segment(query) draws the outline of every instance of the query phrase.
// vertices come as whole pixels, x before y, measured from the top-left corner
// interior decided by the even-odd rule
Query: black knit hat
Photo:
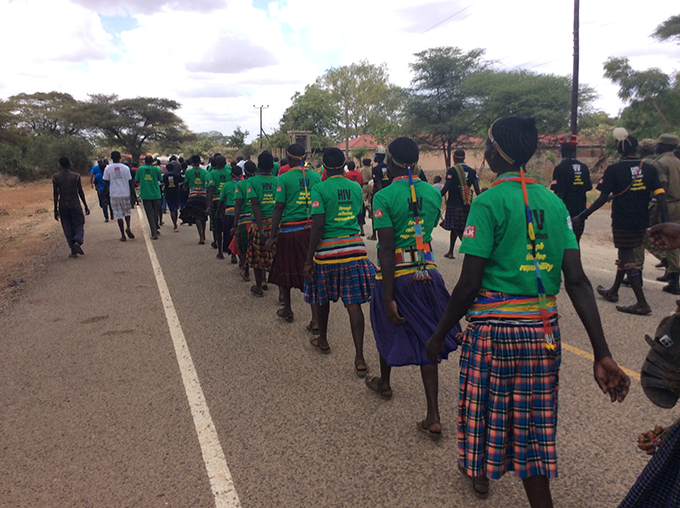
[[[344,154],[341,149],[335,148],[328,148],[323,154],[323,163],[324,167],[328,170],[335,170],[343,168],[345,164],[345,158]]]
[[[269,171],[273,169],[274,165],[273,157],[271,153],[267,151],[263,151],[258,157],[258,167],[260,170]]]
[[[399,137],[390,143],[387,152],[391,157],[393,163],[400,167],[406,167],[411,166],[418,162],[419,156],[419,149],[415,141],[407,137]]]
[[[493,123],[489,130],[488,135],[490,140],[495,146],[500,154],[506,161],[514,166],[519,167],[523,166],[533,157],[538,145],[538,134],[534,117],[524,117],[514,116],[500,119]]]
[[[254,175],[255,174],[257,170],[257,166],[256,165],[253,161],[249,160],[248,159],[245,163],[243,168],[246,174],[250,175]]]
[[[301,145],[296,143],[289,145],[289,146],[287,150],[288,155],[294,158],[299,159],[305,156],[306,152],[305,153],[305,148]]]

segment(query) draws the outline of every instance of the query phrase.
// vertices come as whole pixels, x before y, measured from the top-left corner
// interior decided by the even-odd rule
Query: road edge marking
[[[566,344],[563,342],[561,343],[562,348],[572,353],[587,359],[593,361],[595,360],[593,355],[576,347]],[[640,375],[636,372],[622,366],[620,366],[623,371],[630,377],[640,381]]]
[[[159,262],[150,238],[147,221],[139,206],[137,210],[143,231],[143,235],[154,273],[175,351],[182,379],[196,430],[199,443],[214,497],[216,508],[240,508],[241,506],[228,465],[197,374],[181,325]]]

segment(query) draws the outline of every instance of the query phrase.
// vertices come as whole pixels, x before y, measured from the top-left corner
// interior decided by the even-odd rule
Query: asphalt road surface
[[[295,323],[288,324],[276,316],[278,291],[273,286],[262,300],[254,298],[229,260],[219,261],[210,245],[198,246],[196,228],[184,226],[175,234],[167,221],[159,241],[145,240],[149,229],[135,209],[131,221],[137,239],[120,243],[115,222],[104,223],[98,206],[87,220],[83,258],[69,259],[66,244],[50,262],[46,273],[0,314],[0,506],[15,507],[344,507],[527,507],[521,482],[510,474],[491,484],[491,497],[478,501],[457,469],[456,421],[458,381],[457,352],[440,367],[440,400],[443,435],[437,442],[416,431],[415,422],[425,417],[425,399],[418,368],[406,367],[393,370],[394,397],[388,402],[369,392],[353,370],[353,350],[346,311],[339,303],[332,306],[329,338],[333,354],[323,356],[309,344],[308,311],[299,292],[294,294]],[[611,404],[592,380],[592,362],[580,352],[590,352],[588,339],[564,293],[559,298],[564,344],[561,375],[558,442],[559,478],[551,482],[557,507],[616,507],[648,460],[632,443],[640,432],[672,421],[677,413],[660,410],[647,401],[636,379],[624,404]],[[654,278],[662,272],[647,267],[644,286],[655,313],[648,317],[622,315],[600,298],[598,304],[611,350],[619,363],[637,373],[646,354],[645,333],[652,334],[661,318],[675,309],[675,297],[663,293]],[[583,247],[584,264],[594,286],[610,284],[614,277],[614,246],[603,249],[587,233]],[[437,230],[433,249],[450,290],[458,278],[462,256],[452,261],[442,258],[447,248],[447,232]],[[378,362],[366,306],[366,358],[372,373],[378,373]],[[590,219],[586,231],[599,224],[606,230],[607,214],[603,210]],[[632,291],[622,288],[622,303],[633,303]],[[375,245],[367,243],[375,260]]]

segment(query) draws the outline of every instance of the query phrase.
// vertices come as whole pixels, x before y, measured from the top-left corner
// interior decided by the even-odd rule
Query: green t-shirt
[[[235,187],[239,180],[234,180],[232,179],[224,184],[221,191],[219,199],[225,203],[225,207],[234,207],[234,195]]]
[[[252,211],[249,198],[247,198],[247,191],[250,179],[245,179],[237,182],[235,186],[234,193],[234,200],[238,199],[242,199],[241,214],[250,214]]]
[[[317,184],[321,182],[321,177],[314,171],[306,169],[304,174],[306,178],[307,194],[305,190],[305,181],[302,170],[298,168],[290,170],[278,177],[279,185],[278,185],[275,199],[277,203],[285,203],[285,207],[283,213],[281,221],[285,222],[300,221],[311,217],[311,190]]]
[[[280,167],[279,162],[274,162],[273,168],[272,169],[272,173],[274,176],[278,176],[278,174]]]
[[[378,229],[386,227],[394,227],[395,248],[415,247],[416,243],[413,217],[411,211],[411,191],[408,178],[394,178],[391,185],[383,188],[375,194],[373,199],[374,219],[374,228]],[[418,216],[422,226],[424,243],[430,243],[432,239],[432,231],[438,224],[441,212],[442,198],[440,191],[435,187],[419,179],[414,179],[414,185],[419,206]]]
[[[213,201],[219,201],[223,186],[231,179],[231,172],[224,169],[214,169],[209,175],[209,181],[206,188],[215,187],[215,192],[214,196]]]
[[[186,170],[185,175],[185,180],[188,184],[190,193],[192,191],[196,192],[205,190],[210,179],[209,173],[205,169],[192,167]]]
[[[155,166],[143,165],[138,168],[135,177],[136,182],[140,183],[139,192],[140,190],[140,198],[144,200],[161,199],[161,192],[159,182],[162,182],[163,176],[159,167]]]
[[[272,175],[263,175],[257,174],[248,180],[247,192],[246,196],[248,200],[256,198],[259,203],[262,217],[267,218],[272,217],[273,210],[275,203],[275,196],[278,183],[278,178]]]
[[[521,184],[513,181],[507,181],[496,185],[476,198],[472,203],[460,249],[461,253],[478,256],[487,259],[482,282],[482,289],[522,296],[534,296],[538,294],[535,270],[528,237],[524,199]],[[537,251],[542,281],[547,295],[556,295],[560,289],[563,256],[566,249],[578,249],[568,212],[562,200],[540,184],[527,184],[527,194],[534,221]],[[517,172],[503,174],[500,178],[518,177]]]
[[[312,215],[325,214],[325,225],[323,235],[323,239],[354,235],[360,233],[360,228],[357,218],[362,209],[362,189],[358,183],[339,175],[331,177],[315,186],[311,191],[312,207]]]

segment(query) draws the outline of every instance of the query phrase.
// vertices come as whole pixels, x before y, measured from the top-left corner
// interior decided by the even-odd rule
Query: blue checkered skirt
[[[557,348],[551,351],[546,348],[541,322],[508,322],[498,321],[471,323],[467,328],[461,348],[458,429],[459,461],[470,476],[486,476],[497,480],[506,472],[513,471],[521,478],[539,475],[556,478],[557,470],[555,444],[558,403],[558,383],[561,358],[560,333],[558,322],[555,318],[551,322]]]
[[[338,263],[327,263],[321,264],[313,263],[313,281],[304,280],[304,298],[306,303],[315,303],[323,306],[331,301],[335,302],[342,298],[343,304],[367,303],[370,299],[375,281],[376,272],[374,264],[368,259]]]
[[[675,508],[680,506],[680,420],[667,433],[658,449],[649,462],[625,498],[618,508]]]

